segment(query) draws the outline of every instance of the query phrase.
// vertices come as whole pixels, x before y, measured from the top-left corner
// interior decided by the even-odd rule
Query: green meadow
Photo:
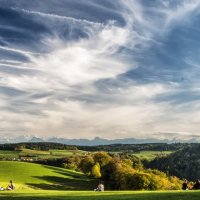
[[[14,151],[0,150],[0,156],[1,160],[3,158],[12,158],[10,159],[14,158],[18,158],[21,151]]]
[[[143,159],[152,160],[156,157],[163,156],[173,153],[173,151],[139,151],[141,152],[133,153],[133,155],[134,155],[143,160]]]
[[[190,191],[123,191],[116,191],[94,192],[93,190],[97,184],[97,180],[88,178],[84,174],[77,172],[61,168],[30,163],[11,161],[0,161],[0,182],[1,186],[5,188],[8,184],[10,179],[14,180],[16,187],[16,191],[0,191],[0,200],[8,200],[12,199],[19,200],[99,200],[103,199],[108,200],[128,200],[132,199],[137,200],[155,200],[159,199],[166,200],[184,200],[188,199],[192,200],[196,200],[200,198],[200,192]]]
[[[0,150],[0,159],[7,158],[8,158],[12,159],[21,157],[36,158],[48,159],[51,158],[60,158],[75,155],[82,156],[80,155],[85,155],[86,153],[85,151],[77,150],[53,150],[45,151],[39,150],[25,149],[21,149],[23,150],[8,151]],[[158,156],[160,156],[167,155],[172,153],[172,151],[140,151],[132,154],[138,157],[138,158],[143,159],[151,160]]]
[[[30,163],[11,161],[0,161],[0,182],[1,186],[5,188],[8,184],[10,180],[14,180],[16,187],[16,191],[37,190],[37,189],[42,190],[91,190],[95,187],[97,183],[95,179],[89,179],[88,177],[81,173],[61,168],[43,165]]]
[[[20,149],[22,150],[8,151],[4,150],[0,150],[0,159],[6,158],[7,159],[18,159],[20,157],[37,158],[47,159],[50,158],[60,158],[69,156],[74,155],[78,155],[80,156],[85,154],[85,152],[80,150],[54,150],[44,151],[40,150],[24,149]]]
[[[0,192],[0,196],[1,200],[8,200],[12,199],[17,200],[160,200],[189,200],[187,199],[194,200],[199,200],[200,196],[200,192],[190,191],[184,191],[186,192],[180,191],[158,191],[154,192],[154,191],[150,192],[142,191],[136,192],[138,191],[122,191],[124,192],[118,191],[97,192],[91,191],[32,191],[26,192]]]

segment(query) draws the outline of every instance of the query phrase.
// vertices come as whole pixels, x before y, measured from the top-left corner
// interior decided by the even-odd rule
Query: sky
[[[87,138],[101,137],[110,139],[119,138],[149,138],[154,137],[162,139],[174,137],[199,137],[200,123],[200,37],[200,0],[72,0],[36,0],[32,1],[22,0],[0,0],[0,136],[7,135],[13,137],[28,134],[44,137]]]

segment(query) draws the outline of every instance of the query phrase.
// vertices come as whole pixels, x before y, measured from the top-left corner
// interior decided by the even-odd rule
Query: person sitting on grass
[[[188,185],[188,181],[185,179],[182,185],[182,190],[188,190],[189,189]]]
[[[12,180],[10,180],[10,184],[7,186],[7,190],[14,190],[15,188],[15,187]]]
[[[100,182],[96,189],[93,190],[96,191],[102,191],[100,192],[104,191],[104,186],[102,182]]]
[[[200,180],[196,180],[196,181],[192,189],[196,190],[200,189]]]
[[[4,191],[5,190],[1,185],[0,190],[0,191]]]

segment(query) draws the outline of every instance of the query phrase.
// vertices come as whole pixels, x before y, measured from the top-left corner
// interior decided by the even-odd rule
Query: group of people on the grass
[[[15,190],[15,186],[12,180],[11,179],[9,184],[5,189],[4,187],[0,187],[0,191],[8,190],[13,191],[11,190]]]
[[[186,179],[185,179],[182,185],[182,190],[200,190],[200,179],[196,180],[196,181],[192,187],[189,186],[189,181]]]
[[[195,184],[191,187],[189,185],[189,181],[186,179],[185,179],[182,185],[182,190],[200,190],[200,179],[196,180]],[[15,186],[12,180],[10,180],[10,184],[5,188],[4,187],[0,187],[0,191],[8,190],[12,191],[10,190],[15,190]],[[97,188],[94,189],[94,191],[98,191],[103,192],[104,190],[104,185],[102,181],[98,184]]]
[[[185,179],[182,185],[182,190],[200,190],[200,179],[196,180],[196,181],[193,186],[189,186],[189,181],[186,179]],[[97,188],[94,189],[94,191],[98,191],[103,192],[104,190],[104,185],[102,181],[100,181],[97,187]]]

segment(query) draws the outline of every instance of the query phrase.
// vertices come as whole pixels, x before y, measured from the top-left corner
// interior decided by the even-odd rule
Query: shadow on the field
[[[93,179],[89,179],[89,178],[82,174],[78,174],[72,171],[67,171],[63,169],[58,168],[54,167],[46,166],[44,167],[51,169],[53,172],[59,174],[57,175],[59,176],[35,176],[33,177],[44,181],[49,183],[25,183],[30,187],[35,189],[50,190],[92,190],[96,187],[97,183],[97,180]],[[59,175],[65,176],[64,177],[60,177]]]
[[[93,185],[90,181],[84,180],[80,180],[68,178],[59,177],[55,176],[44,176],[40,177],[36,176],[34,177],[36,178],[47,181],[49,183],[27,183],[27,185],[31,187],[36,189],[51,190],[86,190],[94,188],[95,186],[92,187],[91,185]]]
[[[53,172],[61,174],[65,176],[72,176],[74,178],[80,178],[78,179],[83,178],[87,178],[87,176],[83,174],[80,173],[79,175],[78,173],[71,171],[66,171],[65,169],[53,167],[51,166],[45,166],[45,168],[51,169]]]

